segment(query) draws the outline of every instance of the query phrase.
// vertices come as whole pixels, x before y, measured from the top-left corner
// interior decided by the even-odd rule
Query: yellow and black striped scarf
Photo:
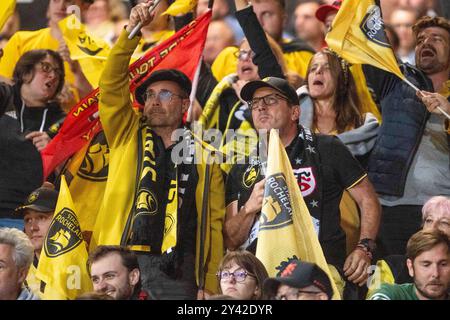
[[[189,200],[183,201],[183,197],[186,192],[185,186],[191,185],[195,187],[195,171],[192,163],[194,158],[189,155],[178,162],[171,159],[172,150],[177,146],[192,153],[194,149],[187,146],[193,143],[193,139],[189,131],[185,129],[183,135],[177,144],[166,150],[162,141],[148,126],[142,125],[139,132],[138,147],[138,168],[136,178],[137,182],[134,203],[125,228],[121,243],[136,251],[150,252],[156,254],[169,254],[174,251],[177,246],[177,240],[183,208],[188,206]],[[182,189],[179,184],[184,185]]]

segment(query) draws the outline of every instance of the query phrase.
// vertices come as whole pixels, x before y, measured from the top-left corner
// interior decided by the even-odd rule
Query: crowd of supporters
[[[445,0],[381,0],[381,17],[386,31],[376,41],[391,49],[405,80],[373,63],[352,64],[327,46],[326,35],[339,25],[339,10],[352,0],[214,0],[199,0],[187,14],[164,14],[174,1],[161,0],[154,11],[148,11],[154,0],[48,0],[46,27],[31,32],[21,28],[21,15],[16,10],[0,29],[0,300],[27,300],[73,298],[80,300],[159,300],[163,299],[310,300],[346,299],[351,300],[450,300],[450,8]],[[315,247],[327,263],[289,255],[273,271],[261,256],[263,230],[282,228],[286,215],[285,201],[301,206],[288,187],[273,187],[280,177],[268,175],[267,137],[271,129],[276,129],[290,165],[284,176],[293,174],[312,222]],[[129,66],[208,11],[208,4],[214,4],[200,66],[190,74],[183,68],[167,67],[148,73],[142,81],[130,84]],[[79,114],[92,101],[83,97],[89,96],[98,103],[98,111],[88,119],[102,123],[84,135],[87,142],[68,159],[60,162],[52,172],[45,172],[42,154],[64,127],[67,114]],[[87,289],[78,291],[76,296],[65,295],[42,273],[43,263],[73,250],[81,243],[89,256],[78,260],[89,280]],[[57,207],[67,181],[76,213]],[[83,27],[72,37],[67,16],[74,11]],[[185,53],[186,64],[198,62],[193,50]],[[129,36],[139,23],[142,27],[135,37]],[[198,134],[198,124],[208,132]],[[379,22],[375,11],[372,23]]]

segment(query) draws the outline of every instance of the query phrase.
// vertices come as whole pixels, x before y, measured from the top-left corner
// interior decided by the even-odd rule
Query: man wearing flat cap
[[[43,247],[45,239],[53,217],[56,206],[59,193],[55,190],[53,185],[47,182],[45,182],[41,187],[35,190],[29,195],[24,204],[15,209],[16,213],[24,218],[24,231],[30,240],[34,248],[34,258],[25,281],[25,285],[35,294],[40,296],[41,290],[40,292],[41,281],[37,279],[35,275],[36,273],[41,251]]]
[[[242,89],[241,98],[248,102],[255,130],[264,130],[277,129],[281,141],[284,145],[304,199],[309,211],[327,262],[335,268],[332,272],[338,283],[342,283],[342,278],[363,286],[368,275],[366,269],[370,266],[374,248],[372,244],[376,236],[379,223],[380,207],[375,193],[366,173],[347,148],[335,136],[315,135],[308,129],[297,124],[300,113],[296,92],[284,79],[269,77],[262,80],[248,82]],[[231,170],[226,182],[226,217],[224,227],[224,238],[227,249],[233,250],[240,248],[255,252],[258,233],[258,221],[264,197],[264,167],[260,158],[256,158],[243,164],[235,164]],[[340,212],[339,205],[344,189],[348,190],[359,206],[361,213],[361,224],[360,241],[356,249],[347,256],[345,234],[340,225]],[[336,274],[336,268],[340,276]]]
[[[183,114],[188,110],[191,82],[187,76],[178,70],[162,69],[154,72],[136,89],[135,98],[144,107],[136,113],[133,109],[130,97],[128,70],[130,58],[139,41],[139,36],[127,39],[131,31],[140,21],[144,27],[154,18],[148,11],[151,2],[137,4],[131,11],[129,23],[112,49],[100,81],[99,113],[110,150],[108,178],[104,198],[96,223],[100,228],[93,233],[93,242],[98,245],[119,245],[128,247],[136,253],[142,274],[142,288],[157,299],[191,299],[202,298],[205,292],[217,292],[217,281],[215,274],[223,254],[222,226],[224,214],[224,183],[218,164],[208,164],[203,161],[193,161],[195,153],[205,154],[206,150],[182,123]]]
[[[277,277],[266,279],[264,283],[264,290],[267,297],[276,299],[277,300],[331,300],[333,295],[333,291],[330,279],[324,271],[318,266],[316,264],[305,262],[298,260],[291,260]]]

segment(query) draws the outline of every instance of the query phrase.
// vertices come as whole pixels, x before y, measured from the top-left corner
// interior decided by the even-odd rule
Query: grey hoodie
[[[379,123],[376,117],[370,113],[366,113],[363,125],[357,128],[338,134],[337,136],[348,148],[354,156],[362,156],[370,152],[374,145],[376,140],[379,127]],[[303,86],[296,90],[299,97],[301,111],[300,115],[299,122],[303,127],[311,128],[313,124],[314,114],[314,106],[306,86]]]

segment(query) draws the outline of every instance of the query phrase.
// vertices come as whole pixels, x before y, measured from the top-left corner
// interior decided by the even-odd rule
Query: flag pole
[[[135,35],[139,32],[142,27],[142,22],[139,22],[133,29],[129,35],[128,38],[129,40],[133,39]],[[149,13],[152,13],[161,0],[155,0],[155,2],[148,8]]]
[[[419,89],[413,84],[408,80],[405,78],[402,79],[402,80],[415,90],[418,91],[420,91],[420,89]],[[439,106],[437,106],[437,109],[450,120],[450,115],[446,112]]]
[[[203,57],[201,54],[200,56],[194,76],[192,84],[192,87],[190,95],[190,104],[187,113],[186,123],[190,124],[197,119],[192,119],[193,115],[193,107],[195,102],[197,89],[199,80],[200,73],[202,62]]]

